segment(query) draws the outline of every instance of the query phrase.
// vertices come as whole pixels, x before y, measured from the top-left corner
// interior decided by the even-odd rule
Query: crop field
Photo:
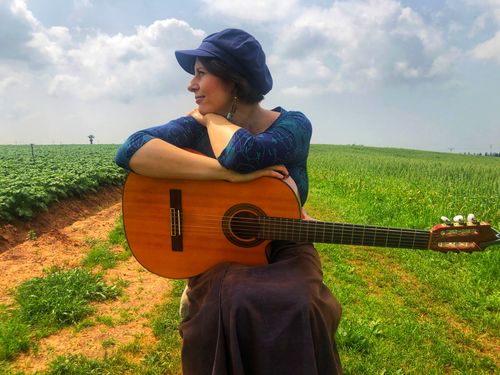
[[[113,184],[119,184],[123,181],[124,175],[123,171],[114,164],[113,159],[117,149],[118,145],[36,145],[32,147],[28,145],[16,146],[0,145],[0,220],[10,220],[14,218],[30,218],[38,212],[45,210],[50,203],[72,196],[79,196],[85,193],[96,191],[100,187]]]
[[[454,373],[465,374],[498,373],[500,318],[500,257],[499,246],[492,246],[484,252],[472,253],[442,253],[425,250],[388,249],[317,244],[317,248],[322,256],[326,283],[344,306],[343,317],[336,337],[346,371],[353,374],[433,374]],[[310,161],[310,197],[306,205],[311,215],[324,220],[405,228],[429,229],[439,222],[442,215],[451,218],[455,215],[472,213],[500,229],[500,162],[498,158],[480,157],[391,149],[316,145],[312,147]]]
[[[497,374],[500,369],[500,246],[495,245],[482,252],[468,253],[442,253],[429,250],[416,250],[325,244],[316,245],[322,260],[324,281],[342,305],[343,313],[336,340],[346,374]],[[135,262],[126,247],[122,224],[119,219],[109,241],[85,240],[96,245],[90,250],[74,250],[85,253],[81,263],[73,268],[47,270],[45,276],[21,283],[12,290],[12,302],[0,304],[0,373],[25,374],[21,365],[51,355],[40,374],[180,374],[180,339],[177,331],[179,298],[184,284],[182,280],[173,281],[166,299],[146,313],[126,306],[140,296],[140,290],[128,290],[147,277],[144,270],[130,275],[127,282],[106,276],[127,262]],[[500,229],[500,158],[352,146],[312,145],[309,163],[310,190],[306,208],[311,216],[326,221],[404,228],[431,229],[444,216],[473,214]],[[76,340],[81,335],[88,341],[92,330],[97,330],[102,348],[99,356],[59,353],[52,346],[45,350],[41,340],[66,334]],[[135,334],[134,342],[122,343],[108,332],[129,331],[128,324],[140,320],[141,334]],[[116,184],[124,177],[111,163],[117,146],[98,146],[109,149],[103,165],[117,175]],[[100,308],[112,303],[121,303],[113,312]],[[108,248],[108,242],[123,247],[121,252]],[[144,292],[148,303],[157,293]],[[31,150],[27,147],[25,163],[30,163]],[[140,286],[146,288],[156,276]],[[70,159],[69,152],[59,166]],[[88,162],[87,169],[96,162]],[[144,337],[155,337],[145,342]]]

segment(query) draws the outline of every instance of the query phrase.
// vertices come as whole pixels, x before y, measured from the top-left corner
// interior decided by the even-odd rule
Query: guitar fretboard
[[[309,221],[296,219],[265,217],[259,217],[259,226],[258,237],[262,239],[277,240],[290,240],[300,242],[313,242],[356,245],[386,247],[418,249],[429,249],[430,232],[423,230],[418,230],[349,224],[318,221]]]

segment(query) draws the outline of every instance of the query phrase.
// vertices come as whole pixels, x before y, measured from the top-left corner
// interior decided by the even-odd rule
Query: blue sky
[[[111,0],[0,0],[0,144],[35,144],[86,143],[91,133],[99,143],[121,143],[131,132],[181,116],[195,106],[193,96],[185,90],[190,77],[178,67],[172,51],[196,47],[204,36],[228,27],[244,28],[260,40],[266,52],[275,85],[262,104],[268,108],[278,106],[304,112],[313,122],[313,143],[352,144],[460,152],[500,152],[500,0],[408,1],[380,0],[309,1],[293,0],[186,0],[181,2]]]

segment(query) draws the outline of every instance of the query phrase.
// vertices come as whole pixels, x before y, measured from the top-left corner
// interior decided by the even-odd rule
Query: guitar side
[[[228,239],[228,227],[224,228],[224,219],[227,225],[228,215],[247,210],[258,209],[260,215],[297,219],[300,218],[300,204],[292,187],[280,180],[267,177],[248,182],[234,183],[223,181],[210,181],[163,179],[145,177],[131,172],[125,182],[122,202],[126,237],[133,254],[139,263],[153,273],[170,278],[187,278],[198,274],[221,262],[233,262],[251,265],[266,265],[265,248],[269,241],[254,241],[250,238],[241,241]]]

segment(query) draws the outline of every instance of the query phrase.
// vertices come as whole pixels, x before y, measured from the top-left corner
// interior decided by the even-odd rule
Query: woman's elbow
[[[129,161],[130,163],[130,158],[127,157],[127,148],[124,144],[119,147],[119,148],[115,156],[114,160],[117,165],[122,168],[126,170],[130,170]]]

